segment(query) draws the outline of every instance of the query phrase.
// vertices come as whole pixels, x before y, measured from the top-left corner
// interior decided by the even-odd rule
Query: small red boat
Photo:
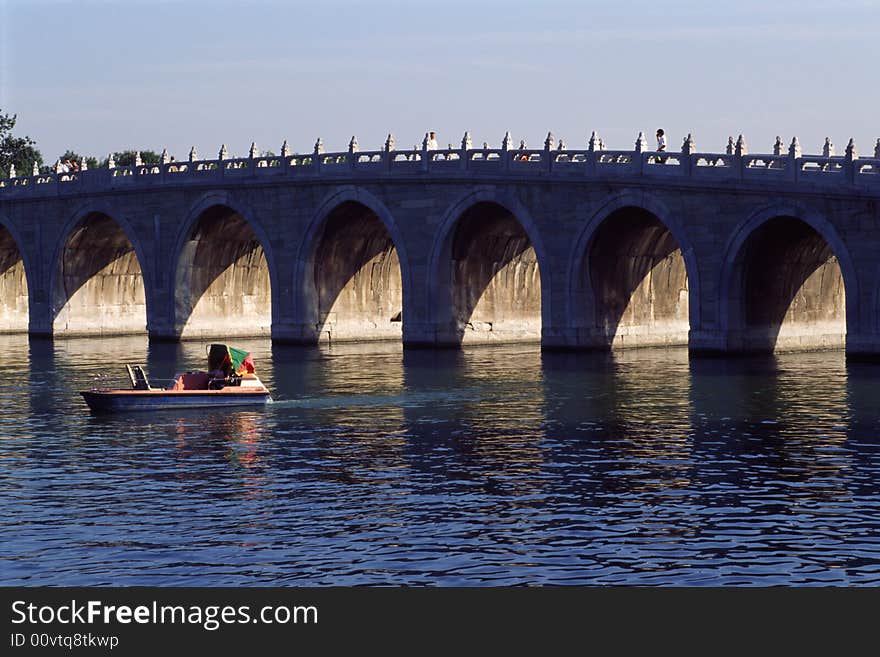
[[[147,411],[206,407],[261,406],[271,400],[270,392],[257,376],[249,353],[219,344],[211,344],[208,353],[209,372],[189,372],[176,374],[170,385],[164,388],[153,388],[140,365],[125,365],[132,385],[130,389],[96,389],[80,392],[92,411],[110,412]]]

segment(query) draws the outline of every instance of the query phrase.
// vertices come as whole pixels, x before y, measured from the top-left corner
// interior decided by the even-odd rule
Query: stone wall
[[[329,341],[345,341],[401,339],[403,293],[399,259],[391,238],[379,219],[365,206],[350,201],[338,207],[328,218],[314,257],[314,281],[318,336]]]
[[[461,217],[453,239],[452,256],[448,265],[451,269],[453,322],[455,332],[461,342],[486,342],[539,341],[541,333],[541,296],[540,271],[535,251],[523,228],[512,214],[500,205],[479,202]]]
[[[146,329],[146,300],[141,267],[131,242],[114,219],[101,213],[94,213],[83,220],[70,234],[64,246],[54,275],[53,304],[55,311],[53,322],[54,333],[59,336],[104,335],[143,333]]]
[[[271,289],[267,262],[264,251],[252,228],[244,218],[230,209],[222,206],[215,206],[204,212],[181,253],[174,292],[176,319],[181,338],[201,338],[231,336],[271,335]]]
[[[20,251],[9,231],[0,226],[0,333],[7,333],[26,332],[28,327],[28,289],[24,265]]]

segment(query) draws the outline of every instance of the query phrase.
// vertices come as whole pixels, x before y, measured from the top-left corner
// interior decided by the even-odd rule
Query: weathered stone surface
[[[271,289],[265,253],[252,228],[244,218],[227,207],[219,205],[210,208],[203,213],[181,253],[176,272],[175,287],[175,328],[181,337],[203,337],[223,335],[271,335]]]
[[[0,227],[0,333],[19,332],[25,332],[28,328],[28,290],[24,264],[21,253],[13,237],[7,229]]]
[[[146,302],[141,268],[132,245],[118,224],[109,216],[95,212],[82,220],[73,230],[65,243],[53,277],[53,306],[55,313],[53,320],[53,334],[61,336],[100,334],[109,335],[142,332],[146,329]]]
[[[697,351],[845,347],[853,355],[880,355],[880,159],[858,158],[854,145],[845,157],[802,156],[796,138],[786,154],[752,154],[731,140],[729,154],[696,153],[691,139],[659,163],[652,151],[603,151],[596,137],[590,150],[557,151],[551,143],[524,161],[508,147],[440,151],[430,159],[394,151],[391,139],[384,151],[313,152],[222,161],[163,162],[151,167],[126,167],[0,180],[0,330],[62,335],[147,331],[160,338],[269,334],[286,341],[401,339],[411,345],[541,339],[547,347],[600,348],[689,343]]]

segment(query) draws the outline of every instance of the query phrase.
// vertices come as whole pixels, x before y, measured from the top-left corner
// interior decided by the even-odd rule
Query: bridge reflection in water
[[[2,493],[7,520],[0,530],[4,583],[123,584],[412,584],[615,583],[648,584],[878,584],[876,503],[880,470],[876,381],[878,365],[846,362],[841,351],[778,355],[735,360],[689,359],[686,349],[632,350],[613,353],[543,353],[534,345],[404,351],[396,344],[337,345],[327,348],[274,345],[267,339],[247,342],[276,401],[263,412],[225,410],[101,417],[89,414],[75,393],[113,362],[144,361],[155,378],[204,364],[201,343],[149,344],[145,338],[81,339],[50,342],[0,337],[0,358],[21,363],[23,377],[0,379]]]

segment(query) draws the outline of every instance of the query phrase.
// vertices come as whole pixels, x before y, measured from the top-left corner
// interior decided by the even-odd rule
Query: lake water
[[[686,350],[640,350],[614,354],[542,354],[537,345],[406,352],[398,345],[373,344],[316,348],[274,347],[267,341],[238,340],[234,345],[252,350],[260,374],[277,400],[262,410],[181,411],[107,416],[92,415],[76,391],[91,387],[97,375],[125,385],[124,362],[144,362],[152,379],[170,378],[175,370],[204,368],[204,343],[150,345],[145,338],[84,339],[48,342],[0,336],[5,375],[0,380],[0,583],[7,585],[340,585],[373,584],[491,585],[532,584],[747,585],[880,585],[880,366],[847,364],[842,353],[830,352],[738,360],[689,359]]]

